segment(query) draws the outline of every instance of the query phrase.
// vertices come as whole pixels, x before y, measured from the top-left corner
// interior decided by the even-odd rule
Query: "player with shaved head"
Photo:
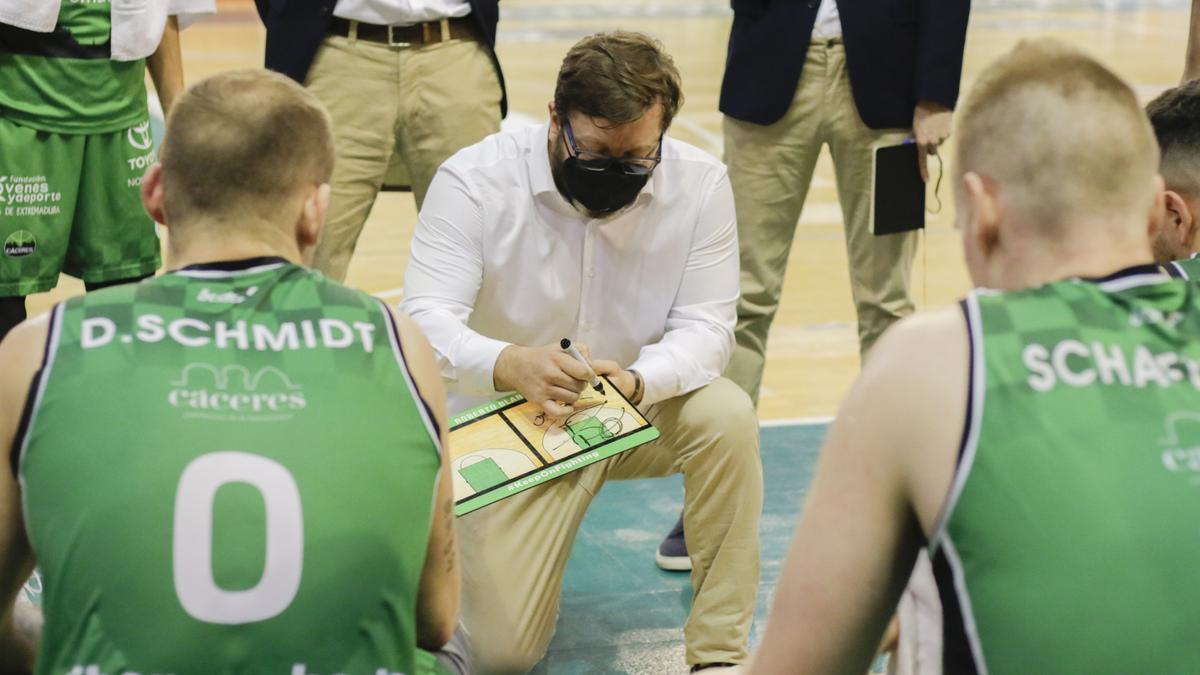
[[[150,673],[371,674],[420,673],[437,666],[419,648],[439,650],[456,626],[459,583],[454,541],[450,474],[441,460],[445,426],[444,392],[429,345],[412,323],[370,296],[339,285],[306,268],[324,223],[333,158],[330,118],[312,94],[285,77],[262,70],[224,73],[191,87],[176,103],[168,119],[161,164],[148,170],[141,194],[149,214],[169,228],[170,272],[160,277],[67,300],[45,317],[19,325],[0,346],[0,447],[14,449],[0,464],[0,672],[28,672],[38,636],[13,627],[13,599],[36,561],[44,579],[45,626],[37,659],[37,673]]]
[[[1200,431],[1200,300],[1193,285],[1168,278],[1154,266],[1151,244],[1161,204],[1157,146],[1131,88],[1093,59],[1055,42],[1024,42],[983,71],[961,113],[955,177],[958,220],[970,275],[979,288],[958,306],[918,315],[897,324],[876,347],[829,433],[752,673],[865,673],[921,546],[929,547],[945,613],[943,673],[1190,672],[1196,665],[1194,610],[1200,599],[1194,579],[1200,544],[1196,534]]]

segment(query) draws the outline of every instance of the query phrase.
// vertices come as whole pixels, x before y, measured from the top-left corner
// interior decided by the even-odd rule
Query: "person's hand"
[[[928,182],[929,175],[927,163],[928,156],[936,153],[938,148],[950,135],[952,120],[952,111],[944,106],[933,102],[924,101],[918,103],[914,111],[913,122],[913,134],[918,147],[918,161],[920,173],[923,181]]]
[[[493,376],[495,389],[499,391],[516,391],[551,415],[559,418],[568,416],[574,412],[573,404],[578,400],[580,393],[592,379],[592,370],[558,347],[558,343],[539,347],[507,346],[500,354],[494,367]]]
[[[634,404],[639,403],[632,399],[636,389],[636,376],[631,372],[620,367],[617,362],[608,360],[594,360],[590,362],[596,374],[607,377],[611,383],[619,389],[622,394]]]

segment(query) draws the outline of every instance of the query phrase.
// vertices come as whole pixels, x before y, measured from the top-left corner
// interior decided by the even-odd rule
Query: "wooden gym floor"
[[[726,0],[503,0],[498,54],[506,72],[510,102],[509,126],[543,121],[560,58],[576,39],[593,32],[617,28],[642,30],[658,37],[674,57],[684,78],[686,104],[669,133],[720,156],[722,143],[717,102],[731,14]],[[859,367],[841,224],[831,164],[826,155],[820,162],[792,251],[782,304],[772,333],[760,413],[765,420],[832,415]],[[1144,101],[1180,80],[1187,28],[1188,0],[975,0],[967,43],[963,88],[964,93],[984,64],[1025,37],[1054,36],[1088,49],[1135,85]],[[349,283],[398,300],[416,214],[410,194],[382,194],[369,220],[349,272]],[[186,77],[191,81],[226,69],[261,66],[264,34],[250,0],[221,0],[219,14],[191,28],[182,36]],[[913,271],[913,293],[919,307],[937,307],[954,301],[969,288],[953,223],[952,187],[947,180],[940,191],[947,208],[930,219],[927,234]],[[54,302],[83,291],[80,283],[65,277],[57,290],[29,299],[31,314],[45,310]]]

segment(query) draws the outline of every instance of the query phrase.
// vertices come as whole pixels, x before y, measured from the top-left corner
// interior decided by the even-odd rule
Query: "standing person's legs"
[[[793,102],[784,117],[770,126],[723,118],[725,160],[735,200],[740,252],[740,288],[734,350],[723,375],[739,385],[757,406],[764,367],[768,333],[778,307],[790,249],[823,141],[823,102],[828,83],[827,45],[816,43],[810,46]],[[682,516],[658,547],[655,561],[663,570],[691,570]]]
[[[77,206],[64,268],[65,272],[82,280],[89,291],[130,282],[152,276],[161,264],[161,246],[155,222],[145,210],[140,197],[141,184],[145,169],[155,161],[149,118],[129,129],[109,134],[94,134],[85,137]]]
[[[335,157],[330,205],[326,226],[314,253],[314,267],[335,280],[343,281],[358,238],[374,203],[395,145],[394,131],[399,103],[396,82],[401,51],[376,43],[330,35],[321,45],[307,77],[306,85],[329,110],[333,123]]]
[[[693,392],[652,405],[645,417],[661,431],[660,439],[612,458],[606,466],[606,478],[620,480],[684,473],[684,520],[692,562],[693,604],[684,630],[687,664],[744,663],[747,659],[747,640],[753,617],[759,578],[759,549],[758,530],[763,494],[758,422],[752,402],[738,386],[723,377]]]
[[[793,103],[782,119],[766,126],[725,118],[723,123],[726,161],[734,197],[738,224],[741,270],[735,349],[724,375],[736,383],[757,403],[765,361],[767,337],[778,306],[792,241],[821,148],[827,78],[826,46],[814,43],[809,50]]]
[[[25,296],[55,288],[66,258],[76,207],[85,142],[84,136],[47,133],[19,125],[0,116],[0,212],[0,339],[26,317]]]
[[[465,515],[458,520],[458,536],[463,568],[462,619],[468,633],[474,665],[482,675],[505,675],[527,672],[542,659],[555,632],[563,574],[581,519],[602,482],[604,463],[598,463]]]
[[[891,324],[914,311],[909,293],[909,282],[916,241],[914,232],[875,237],[871,232],[869,222],[872,194],[873,148],[880,143],[899,143],[909,134],[906,130],[872,130],[862,122],[851,92],[849,78],[845,68],[845,51],[839,47],[831,56],[836,64],[837,85],[826,102],[832,115],[829,141],[835,169],[839,198],[844,217],[852,293],[858,318],[858,330],[861,354],[865,356],[873,344]]]
[[[500,129],[500,110],[501,90],[495,69],[484,45],[472,40],[456,39],[401,53],[399,122],[396,132],[397,151],[406,165],[416,203],[419,211],[429,185],[441,164],[458,150],[476,143]]]

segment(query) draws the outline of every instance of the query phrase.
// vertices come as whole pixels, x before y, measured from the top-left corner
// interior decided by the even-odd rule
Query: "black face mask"
[[[587,209],[590,214],[601,217],[613,214],[632,203],[648,181],[652,170],[636,172],[631,169],[628,162],[611,158],[596,160],[581,160],[577,153],[571,154],[573,142],[568,125],[564,125],[562,134],[564,145],[568,150],[568,156],[556,163],[552,168],[552,174],[558,189],[563,196]]]
[[[577,157],[567,157],[561,163],[556,182],[560,191],[569,200],[577,202],[591,213],[599,215],[609,215],[616,212],[632,203],[648,181],[649,174],[638,175],[625,173],[618,165],[613,165],[602,171],[593,171],[582,168]]]

